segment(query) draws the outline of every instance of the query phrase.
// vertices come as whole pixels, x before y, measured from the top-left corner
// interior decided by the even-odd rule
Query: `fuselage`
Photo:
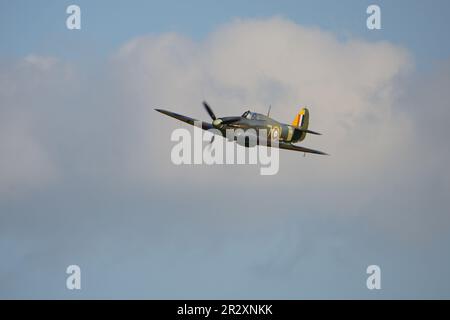
[[[217,118],[211,108],[204,102],[205,109],[213,120],[212,123],[197,120],[193,118],[162,109],[154,109],[157,111],[185,123],[199,127],[204,130],[215,130],[211,143],[213,142],[215,134],[235,141],[239,144],[248,147],[264,144],[266,146],[306,153],[322,154],[323,155],[327,153],[293,144],[296,142],[304,140],[306,133],[319,135],[321,134],[308,129],[309,112],[306,108],[302,108],[293,121],[292,125],[281,123],[265,115],[246,111],[242,116],[226,117]],[[227,135],[229,130],[232,131],[231,135]],[[275,141],[279,143],[272,143]]]
[[[294,143],[298,141],[301,136],[301,132],[297,131],[294,126],[282,123],[279,122],[265,115],[253,112],[247,111],[238,119],[240,120],[224,125],[220,129],[225,131],[227,129],[240,129],[244,130],[254,129],[257,135],[265,133],[268,140],[272,139],[288,143]],[[227,117],[222,118],[225,122],[228,120]]]

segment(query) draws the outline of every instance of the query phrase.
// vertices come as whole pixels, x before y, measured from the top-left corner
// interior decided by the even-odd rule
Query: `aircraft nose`
[[[217,119],[213,120],[212,125],[217,128],[221,126],[223,121],[223,120],[219,118],[220,119]]]

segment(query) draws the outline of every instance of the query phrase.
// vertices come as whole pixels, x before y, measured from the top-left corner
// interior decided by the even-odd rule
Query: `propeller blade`
[[[207,146],[208,149],[210,150],[212,147],[212,143],[214,142],[215,136],[214,134],[211,138],[211,139],[208,145]]]
[[[214,113],[208,104],[207,104],[204,100],[203,105],[205,108],[207,112],[212,119],[212,120],[216,120],[216,117]]]

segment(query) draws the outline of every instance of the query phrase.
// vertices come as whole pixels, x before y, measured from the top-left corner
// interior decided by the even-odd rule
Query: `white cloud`
[[[431,205],[449,207],[437,194],[450,189],[445,184],[439,192],[429,193],[419,182],[424,176],[412,168],[422,165],[423,156],[417,154],[416,137],[418,115],[411,113],[400,98],[407,92],[412,93],[416,88],[407,86],[408,80],[415,77],[412,58],[406,49],[387,42],[370,42],[356,39],[338,40],[334,34],[317,29],[304,27],[282,18],[258,20],[237,20],[220,28],[203,41],[196,42],[175,34],[137,38],[124,45],[112,61],[126,96],[130,97],[139,133],[129,150],[129,173],[133,179],[149,185],[164,184],[175,193],[187,188],[191,192],[206,191],[205,186],[215,186],[214,191],[233,198],[240,194],[252,197],[269,192],[274,202],[282,199],[286,208],[297,207],[296,203],[301,199],[301,212],[320,212],[333,215],[352,216],[368,216],[372,222],[411,236],[425,230],[436,230],[431,224],[445,226],[449,220],[439,213],[438,223],[430,223],[425,209]],[[303,145],[328,152],[331,157],[307,156],[292,152],[281,152],[280,174],[268,178],[260,177],[257,169],[237,166],[229,167],[176,167],[170,163],[170,150],[173,145],[169,139],[171,131],[184,124],[155,113],[153,107],[160,107],[205,120],[209,118],[200,105],[203,99],[208,100],[218,115],[238,115],[248,108],[264,113],[271,103],[273,117],[289,123],[300,106],[307,105],[311,112],[310,128],[324,133],[324,136],[308,136]],[[409,191],[414,183],[414,199],[409,199]],[[242,192],[229,192],[230,188],[238,189]],[[251,213],[247,214],[261,215],[261,211]]]
[[[302,212],[311,211],[351,216],[365,214],[375,215],[379,223],[391,222],[398,227],[412,217],[417,229],[423,224],[425,206],[443,200],[437,196],[417,197],[409,202],[406,181],[411,184],[425,177],[430,179],[443,169],[449,152],[441,152],[442,157],[425,156],[416,153],[417,128],[422,128],[419,115],[407,109],[415,103],[399,99],[404,91],[414,92],[416,87],[407,87],[404,80],[412,75],[412,59],[405,49],[386,42],[370,42],[352,39],[341,41],[334,34],[314,28],[303,27],[283,18],[255,20],[236,20],[219,28],[203,41],[197,42],[175,33],[136,38],[123,45],[105,64],[86,73],[83,78],[73,78],[72,69],[54,59],[31,55],[19,62],[13,71],[3,72],[1,77],[2,121],[12,124],[3,127],[0,149],[3,153],[0,171],[5,178],[0,183],[3,189],[11,185],[45,184],[55,175],[67,183],[73,178],[113,185],[154,190],[158,185],[176,192],[194,193],[214,190],[215,198],[227,198],[226,190],[234,189],[231,196],[236,197],[243,193],[249,197],[269,192],[274,202],[282,198],[287,208],[296,208],[300,198]],[[303,145],[330,153],[331,157],[306,156],[293,152],[281,152],[281,167],[278,176],[260,177],[258,169],[245,166],[175,166],[170,162],[171,130],[186,125],[155,112],[157,106],[205,120],[209,118],[200,103],[205,98],[219,116],[240,114],[248,108],[263,113],[272,104],[272,117],[290,123],[301,105],[309,106],[311,113],[310,127],[325,135],[307,137]],[[438,87],[441,80],[429,81],[431,96],[446,94],[446,89]],[[428,121],[442,121],[449,109],[441,107],[438,119]],[[424,165],[437,168],[431,171],[416,170]],[[415,187],[414,194],[423,194],[423,188]],[[440,192],[450,188],[442,182]],[[419,87],[429,87],[422,82]],[[434,104],[444,101],[439,98]]]
[[[33,55],[24,58],[14,62],[2,61],[0,69],[0,195],[14,196],[21,195],[26,191],[30,191],[45,187],[57,179],[58,171],[56,162],[52,159],[46,138],[42,133],[52,120],[52,115],[49,111],[59,106],[56,98],[65,93],[61,89],[69,84],[70,70],[66,65],[60,64],[56,58]]]
[[[243,183],[257,188],[260,184],[259,170],[245,167],[176,167],[170,161],[170,132],[183,124],[155,112],[154,107],[161,107],[205,120],[209,120],[200,103],[204,99],[208,100],[218,115],[240,114],[247,108],[264,113],[271,103],[273,117],[289,123],[301,106],[306,105],[311,109],[311,129],[325,133],[320,137],[309,137],[303,142],[306,146],[329,152],[331,157],[308,156],[305,160],[297,153],[282,152],[280,174],[272,179],[271,184],[281,186],[289,181],[292,171],[298,171],[304,184],[312,185],[354,183],[361,180],[361,174],[369,170],[374,174],[383,170],[390,155],[402,145],[409,129],[408,119],[396,113],[394,103],[397,78],[410,68],[410,58],[405,50],[385,42],[371,43],[359,40],[339,41],[333,34],[313,28],[306,28],[282,18],[258,20],[237,20],[220,28],[203,41],[196,42],[177,34],[169,34],[136,38],[123,45],[108,63],[110,71],[96,70],[97,75],[103,71],[101,82],[87,77],[74,85],[71,69],[54,58],[29,55],[2,76],[4,109],[14,114],[18,111],[26,114],[33,128],[49,127],[47,135],[58,129],[68,135],[66,152],[73,151],[74,145],[85,143],[84,150],[90,150],[86,157],[100,157],[104,166],[100,170],[86,168],[96,160],[83,162],[79,152],[71,154],[73,163],[67,167],[95,175],[102,173],[151,184],[156,182],[171,184],[180,178],[204,183],[213,175],[227,187],[235,182],[225,179],[231,175],[243,176]],[[55,158],[61,159],[54,141],[44,147],[35,133],[28,134],[42,154],[51,153]],[[112,157],[103,152],[104,144],[95,144],[89,140],[98,136],[99,131],[105,133],[101,139],[111,139]],[[67,104],[74,86],[81,87],[75,96],[78,106]],[[119,127],[111,123],[112,115],[121,116]],[[67,116],[63,127],[55,126],[55,120]],[[4,140],[14,136],[6,133]],[[96,88],[93,99],[92,88]],[[47,154],[43,159],[52,158]]]
[[[23,119],[19,116],[9,117],[7,121],[0,121],[0,194],[6,194],[11,195],[21,191],[39,188],[47,184],[56,178],[56,171],[47,151],[33,135],[31,127],[27,119]]]
[[[300,107],[307,104],[311,111],[311,128],[324,133],[323,137],[311,137],[304,141],[305,145],[331,153],[332,157],[326,160],[311,156],[317,163],[300,160],[299,154],[282,154],[283,161],[288,161],[280,171],[301,170],[304,165],[306,173],[301,176],[311,184],[316,177],[308,174],[311,165],[333,179],[357,179],[360,172],[366,170],[383,170],[385,158],[400,146],[410,130],[407,118],[396,112],[394,103],[396,96],[396,80],[411,68],[411,60],[406,50],[385,42],[372,43],[360,40],[339,41],[333,34],[312,28],[306,28],[281,18],[260,20],[237,20],[224,26],[212,34],[204,41],[198,43],[175,34],[137,38],[124,45],[113,60],[128,95],[133,97],[132,105],[138,105],[145,120],[142,124],[143,140],[135,148],[143,152],[136,157],[142,160],[141,164],[133,163],[133,168],[138,170],[137,176],[153,180],[155,172],[149,169],[149,163],[153,163],[156,170],[166,180],[175,171],[174,178],[178,179],[179,175],[208,179],[210,170],[204,175],[199,175],[201,169],[183,168],[183,172],[166,164],[169,160],[169,130],[181,126],[177,122],[154,113],[153,108],[160,107],[207,120],[208,117],[200,105],[203,99],[208,100],[218,115],[239,115],[248,108],[265,113],[269,105],[273,105],[272,116],[289,124]],[[222,175],[218,168],[214,174]],[[250,175],[258,174],[255,169]],[[360,161],[350,161],[356,158]]]
[[[57,59],[53,57],[43,56],[39,56],[34,54],[30,54],[23,59],[24,64],[30,65],[35,67],[43,71],[48,70],[53,67],[58,63]]]

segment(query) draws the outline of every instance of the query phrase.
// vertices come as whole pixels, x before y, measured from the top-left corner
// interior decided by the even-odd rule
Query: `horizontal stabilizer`
[[[295,130],[303,133],[307,133],[317,135],[322,135],[322,134],[311,130],[299,128],[295,128]]]

